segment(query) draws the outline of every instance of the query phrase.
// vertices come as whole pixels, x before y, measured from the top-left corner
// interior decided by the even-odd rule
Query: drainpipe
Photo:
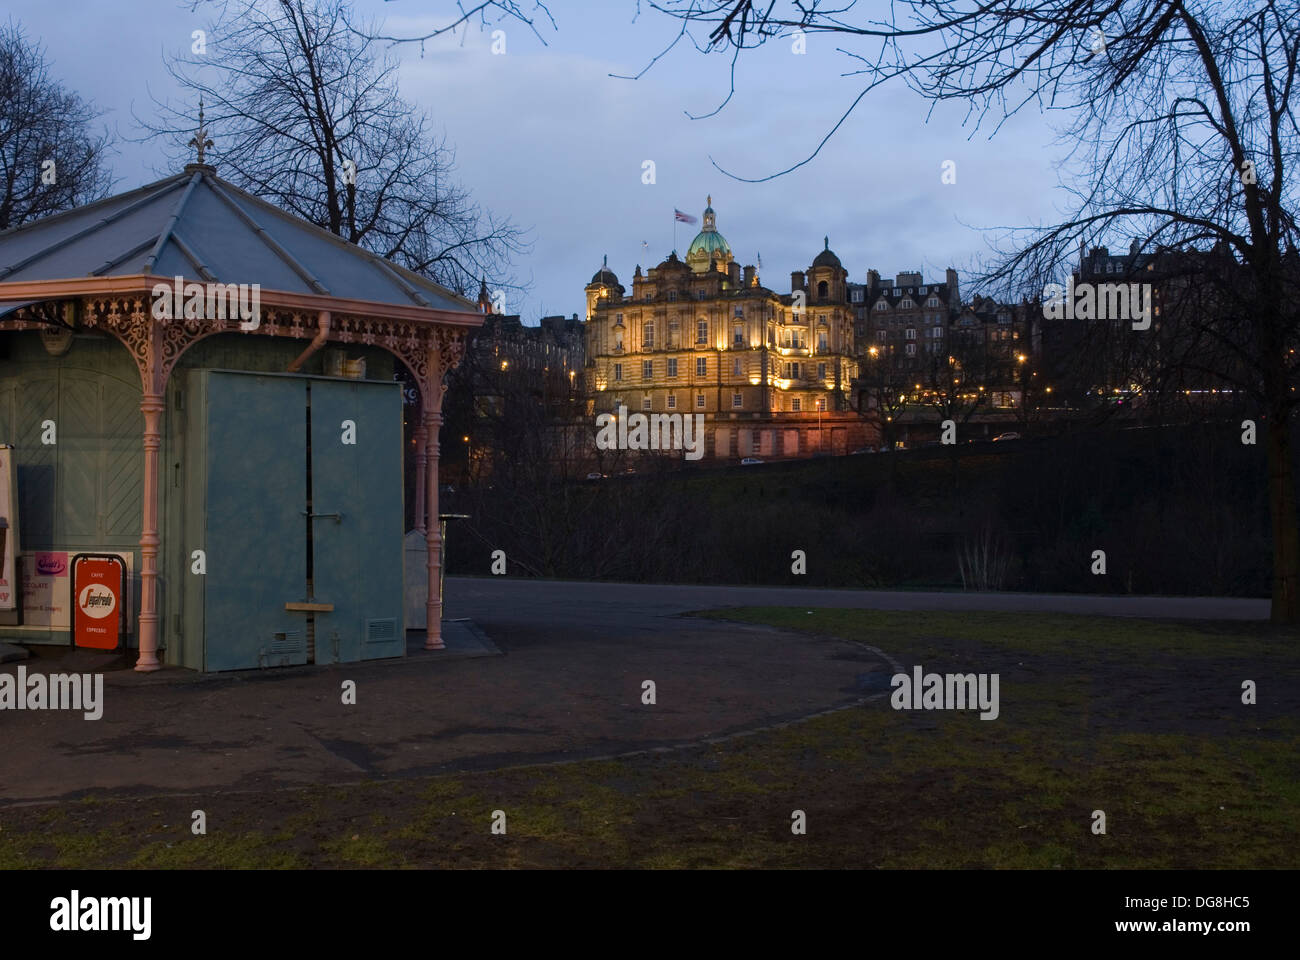
[[[294,373],[298,372],[306,361],[324,345],[328,338],[330,327],[331,315],[329,311],[321,311],[318,316],[319,330],[308,346],[287,368],[287,372]]]

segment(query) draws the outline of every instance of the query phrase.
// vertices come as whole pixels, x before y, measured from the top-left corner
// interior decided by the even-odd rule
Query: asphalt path
[[[576,583],[494,578],[448,578],[448,618],[471,618],[503,655],[468,658],[420,652],[401,660],[208,675],[172,668],[147,676],[113,666],[102,653],[45,649],[23,664],[4,664],[2,671],[105,672],[103,717],[95,721],[67,711],[0,711],[0,804],[73,799],[86,793],[141,796],[267,790],[617,755],[722,738],[855,703],[886,688],[893,666],[886,655],[849,642],[749,625],[680,616],[700,609],[752,605],[928,610],[1015,610],[1143,617],[1246,619],[1267,617],[1267,601],[1205,599],[898,592]],[[356,705],[342,703],[345,680],[356,683]],[[643,703],[646,680],[654,682],[655,704]]]
[[[794,606],[891,610],[1032,612],[1149,618],[1244,620],[1268,619],[1269,601],[1262,599],[952,592],[927,592],[761,587],[632,584],[508,579],[503,578],[447,578],[448,616],[464,616],[483,622],[557,614],[566,619],[589,620],[610,619],[631,626],[690,611],[741,606]]]

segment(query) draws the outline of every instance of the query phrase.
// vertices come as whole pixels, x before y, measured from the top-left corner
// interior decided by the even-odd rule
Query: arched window
[[[828,283],[824,280],[819,282],[817,290],[818,294],[818,297],[823,299],[828,296]]]

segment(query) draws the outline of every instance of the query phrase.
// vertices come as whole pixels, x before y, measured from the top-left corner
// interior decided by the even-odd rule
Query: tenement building
[[[945,282],[924,281],[921,271],[898,273],[892,284],[873,269],[867,270],[867,284],[848,284],[851,302],[854,308],[860,355],[873,359],[892,372],[905,373],[927,367],[931,357],[947,353],[948,328],[961,309],[956,270],[947,268]]]
[[[802,457],[823,453],[843,454],[873,442],[870,425],[857,416],[851,386],[857,375],[854,325],[846,272],[826,241],[808,269],[791,273],[791,293],[781,295],[763,285],[757,268],[738,264],[726,239],[718,232],[710,197],[701,228],[682,260],[676,252],[644,273],[637,265],[630,294],[605,262],[586,287],[589,416],[620,411],[704,415],[707,458]]]
[[[868,269],[866,284],[849,283],[849,300],[854,309],[860,375],[855,387],[859,412],[880,426],[889,446],[904,447],[936,439],[943,419],[961,419],[969,438],[996,434],[1039,380],[1031,334],[1034,304],[1006,304],[978,295],[967,304],[961,300],[956,270],[948,267],[943,281],[926,280],[920,271],[902,271],[891,281]]]

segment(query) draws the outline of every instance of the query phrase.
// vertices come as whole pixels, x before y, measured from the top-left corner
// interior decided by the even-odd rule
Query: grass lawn
[[[886,694],[857,707],[721,743],[621,759],[275,792],[139,799],[91,797],[77,803],[0,808],[0,867],[705,867],[1296,868],[1300,856],[1300,634],[1257,623],[1197,623],[1044,615],[749,608],[701,614],[841,637],[883,649],[907,670],[1000,674],[1000,717],[986,722],[974,711],[894,711]],[[206,813],[207,835],[190,834],[191,811]],[[1258,704],[1241,704],[1244,680],[1256,681]],[[807,835],[792,835],[791,813],[805,811]],[[489,833],[495,810],[505,811],[507,835]],[[1091,833],[1093,810],[1106,812],[1106,835]]]

